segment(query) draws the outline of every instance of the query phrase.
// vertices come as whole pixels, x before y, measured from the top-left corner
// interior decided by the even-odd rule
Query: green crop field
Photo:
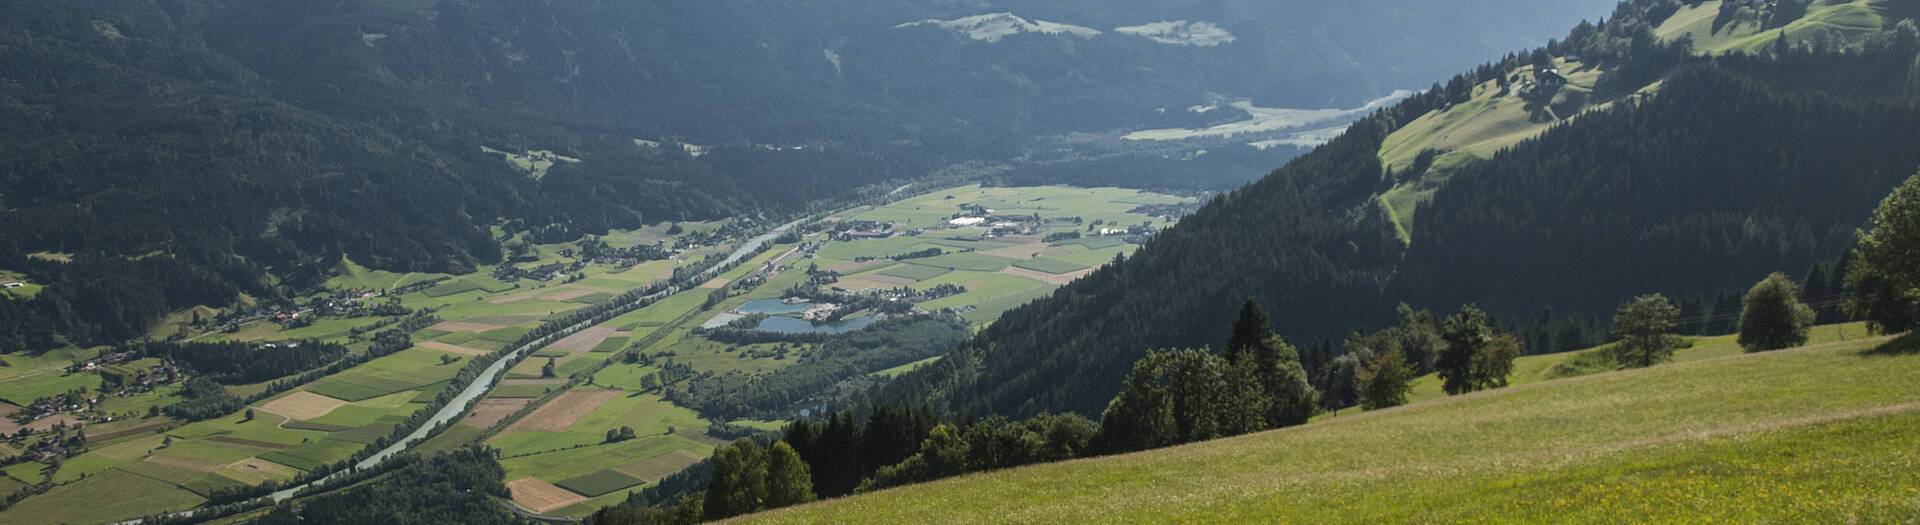
[[[1066,240],[1054,243],[1055,246],[1080,246],[1090,250],[1099,250],[1123,246],[1127,243],[1119,236],[1091,236]]]
[[[594,384],[636,392],[644,390],[642,380],[645,377],[659,372],[656,368],[635,364],[628,364],[616,363],[603,368],[594,375]]]
[[[703,457],[711,455],[713,446],[683,436],[645,436],[637,439],[611,444],[586,447],[505,459],[500,462],[506,470],[506,480],[532,476],[548,482],[556,482],[589,474],[600,470],[609,465],[621,465],[648,459],[683,450]]]
[[[504,433],[489,441],[507,457],[565,449],[581,445],[596,445],[604,441],[606,431],[624,426],[634,428],[637,435],[643,438],[668,436],[668,430],[702,433],[709,423],[691,410],[671,404],[656,394],[624,393],[606,402],[570,425],[564,432],[540,432],[518,431]]]
[[[480,285],[463,279],[456,279],[444,282],[422,291],[421,293],[429,297],[440,298],[478,290],[482,290]]]
[[[642,480],[611,470],[601,470],[593,473],[556,482],[555,485],[588,497],[596,497],[642,484]]]
[[[453,363],[442,363],[440,356],[449,354],[418,349],[408,349],[361,365],[342,373],[327,377],[305,388],[312,392],[350,401],[359,401],[419,388],[451,379],[466,360],[458,357]]]
[[[535,398],[543,396],[557,385],[501,385],[492,390],[488,397],[505,398]]]
[[[260,455],[261,459],[305,471],[311,471],[324,465],[347,459],[366,446],[362,444],[330,439],[322,439]]]
[[[1920,451],[1911,446],[1911,432],[1920,422],[1920,353],[1877,351],[1891,338],[1873,338],[1749,355],[1732,355],[1518,386],[1316,422],[1302,426],[1152,451],[986,473],[797,507],[761,516],[769,521],[960,522],[1000,519],[1023,522],[1069,521],[1093,513],[1115,521],[1219,521],[1371,523],[1483,521],[1547,522],[1703,522],[1891,522],[1920,514]]]
[[[479,334],[480,339],[501,343],[510,344],[516,341],[528,333],[532,331],[532,327],[520,326],[516,326],[486,331]]]
[[[819,256],[826,258],[849,261],[862,257],[886,258],[898,255],[920,251],[932,248],[938,248],[944,251],[955,251],[951,248],[928,243],[928,239],[906,236],[898,236],[884,239],[873,239],[848,242],[830,242],[819,250]]]
[[[923,303],[919,306],[932,309],[970,305],[995,299],[1029,292],[1039,289],[1051,289],[1053,285],[1018,276],[996,273],[970,272],[954,272],[940,277],[919,283],[915,288],[922,288],[951,283],[966,287],[968,292]]]
[[[185,483],[180,484],[182,488],[204,497],[214,490],[230,490],[246,486],[246,483],[212,472],[201,474]]]
[[[597,353],[606,353],[613,352],[624,349],[630,337],[624,336],[611,336],[604,340],[599,344],[594,347],[591,351]]]
[[[975,303],[975,309],[961,314],[961,318],[971,323],[982,324],[989,323],[997,319],[1006,312],[1039,298],[1047,296],[1057,289],[1058,285],[1046,285],[1018,293],[1007,295]]]
[[[1043,256],[1028,260],[1015,262],[1012,266],[1053,274],[1065,274],[1089,268],[1088,266],[1077,263]]]
[[[123,520],[163,512],[185,510],[206,501],[192,493],[165,482],[118,470],[110,470],[95,476],[90,476],[86,482],[57,486],[43,495],[21,501],[4,511],[0,511],[0,523],[96,523]]]
[[[918,280],[925,280],[938,277],[952,271],[950,268],[938,267],[915,264],[898,264],[874,274]]]
[[[954,253],[934,257],[915,259],[904,261],[912,265],[916,265],[950,269],[986,272],[994,272],[1005,268],[1015,261],[1009,258],[970,252],[968,253]]]

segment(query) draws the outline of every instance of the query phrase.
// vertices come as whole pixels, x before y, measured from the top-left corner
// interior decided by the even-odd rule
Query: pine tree
[[[1621,306],[1613,320],[1615,334],[1622,339],[1612,347],[1611,353],[1618,364],[1627,367],[1646,367],[1667,360],[1680,343],[1680,337],[1669,332],[1675,327],[1674,317],[1678,315],[1678,309],[1660,293],[1637,297]]]

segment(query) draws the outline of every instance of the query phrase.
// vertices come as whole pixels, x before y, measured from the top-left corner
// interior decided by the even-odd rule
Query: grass
[[[979,302],[975,306],[974,310],[964,312],[960,315],[964,320],[977,325],[984,325],[996,320],[1006,312],[1039,298],[1049,295],[1059,287],[1052,285],[1042,287]]]
[[[1715,30],[1713,22],[1723,2],[1711,0],[1693,8],[1683,8],[1656,29],[1656,35],[1665,39],[1673,39],[1684,35],[1691,36],[1699,52],[1717,54],[1729,51],[1755,52],[1770,45],[1783,33],[1790,42],[1798,44],[1829,34],[1851,44],[1857,44],[1905,17],[1911,16],[1910,7],[1903,11],[1899,0],[1826,0],[1812,3],[1804,17],[1780,28],[1764,29],[1760,13],[1753,9],[1743,9],[1728,23]]]
[[[642,480],[611,470],[601,470],[593,473],[556,482],[555,485],[588,497],[597,497],[638,485],[643,484]]]
[[[453,450],[472,442],[484,435],[485,430],[463,425],[456,424],[447,426],[444,430],[427,441],[415,447],[416,451],[424,455]]]
[[[938,267],[915,264],[899,264],[875,273],[879,275],[897,277],[918,280],[932,279],[953,271],[949,268]]]
[[[1028,278],[997,273],[969,272],[956,272],[917,284],[916,289],[923,289],[941,284],[951,283],[966,287],[968,292],[922,303],[919,305],[931,310],[975,304],[1001,298],[1030,292],[1040,289],[1049,289],[1053,286]]]
[[[1080,264],[1089,267],[1098,267],[1112,262],[1116,255],[1131,254],[1138,246],[1121,244],[1099,248],[1074,245],[1068,247],[1069,253],[1047,256],[1054,259]]]
[[[490,397],[505,398],[535,398],[543,396],[550,390],[558,385],[502,385],[495,388],[489,395]]]
[[[0,381],[0,399],[16,405],[24,406],[32,403],[37,398],[61,394],[72,390],[84,388],[90,391],[97,390],[102,382],[101,376],[95,373],[89,372],[70,374],[60,370],[43,370],[37,373],[19,375]],[[7,356],[10,361],[14,356]]]
[[[940,357],[936,356],[875,372],[873,374],[891,379],[910,371],[938,360]]]
[[[300,445],[262,454],[258,458],[304,471],[311,471],[325,465],[349,458],[354,453],[364,448],[363,444],[327,439],[321,439]]]
[[[659,371],[653,367],[635,364],[615,363],[604,368],[596,373],[593,378],[595,384],[636,392],[645,390],[643,386],[643,379],[647,376],[655,374]]]
[[[315,393],[350,401],[360,401],[424,387],[436,383],[449,380],[458,371],[465,359],[460,358],[451,363],[442,363],[441,357],[448,354],[418,349],[408,349],[361,365],[342,373],[327,377],[305,388]]]
[[[1122,246],[1126,244],[1124,240],[1118,236],[1090,236],[1076,239],[1067,240],[1054,243],[1055,246],[1080,246],[1090,250],[1100,250]]]
[[[608,353],[617,351],[623,349],[626,345],[630,337],[624,336],[612,336],[605,339],[599,344],[590,350],[595,353]]]
[[[1078,263],[1043,256],[1029,260],[1013,262],[1013,266],[1052,274],[1064,274],[1086,269],[1089,267]]]
[[[161,512],[183,510],[201,504],[204,499],[188,491],[165,482],[118,470],[111,470],[89,478],[83,482],[55,487],[46,494],[21,501],[0,514],[0,522],[13,523],[93,523],[123,520]]]
[[[463,279],[454,279],[434,286],[420,292],[429,297],[439,298],[451,296],[482,289],[480,285]]]
[[[802,506],[759,516],[775,522],[975,522],[989,519],[1022,522],[1072,521],[1091,513],[1115,522],[1220,521],[1343,523],[1489,521],[1512,522],[1707,522],[1882,522],[1909,519],[1920,511],[1920,451],[1911,446],[1911,431],[1920,421],[1920,355],[1866,356],[1888,339],[1881,337],[1758,354],[1721,357],[1521,386],[1443,399],[1280,430],[1133,454],[1004,470]]]
[[[365,291],[374,291],[390,289],[417,283],[438,277],[446,277],[446,274],[410,273],[399,273],[367,269],[350,260],[344,259],[333,269],[334,277],[327,281],[326,286],[332,290],[355,289]]]
[[[664,455],[679,450],[688,451],[700,456],[710,456],[713,446],[678,435],[672,436],[646,436],[618,443],[578,448],[528,456],[505,458],[501,462],[506,471],[505,479],[517,479],[530,476],[550,482],[557,482],[593,473],[611,465],[621,465]]]

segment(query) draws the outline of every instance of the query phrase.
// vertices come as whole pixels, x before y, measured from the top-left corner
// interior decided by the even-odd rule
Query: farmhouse
[[[974,226],[985,223],[987,219],[983,217],[964,217],[950,220],[950,224],[957,227]]]
[[[23,288],[26,284],[19,282],[4,283],[4,288],[8,289],[19,288]]]
[[[1551,67],[1542,67],[1537,69],[1534,78],[1535,82],[1541,89],[1552,90],[1558,89],[1565,86],[1568,82],[1566,78],[1558,73],[1558,69]]]

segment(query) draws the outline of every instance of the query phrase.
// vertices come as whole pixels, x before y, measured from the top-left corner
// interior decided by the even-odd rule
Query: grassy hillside
[[[1635,95],[1659,90],[1658,81],[1634,93],[1597,94],[1595,88],[1602,76],[1609,74],[1618,64],[1588,64],[1562,56],[1552,61],[1569,84],[1547,99],[1530,101],[1490,81],[1473,86],[1471,100],[1437,109],[1414,119],[1387,137],[1379,151],[1382,164],[1400,173],[1410,169],[1421,151],[1432,150],[1438,153],[1426,176],[1397,185],[1381,194],[1381,200],[1399,227],[1403,240],[1408,240],[1415,209],[1426,201],[1460,167],[1531,138],[1590,109],[1603,107]],[[1661,40],[1692,39],[1697,54],[1760,53],[1782,36],[1795,45],[1818,41],[1851,46],[1893,27],[1902,20],[1920,16],[1920,5],[1894,0],[1815,0],[1802,17],[1778,27],[1767,27],[1770,11],[1755,7],[1734,8],[1722,15],[1722,0],[1682,8],[1656,26],[1652,33]],[[1502,73],[1513,78],[1531,78],[1530,68],[1523,67]]]
[[[1920,513],[1920,453],[1911,446],[1912,429],[1920,424],[1920,353],[1880,350],[1892,339],[1874,337],[1761,354],[1734,355],[1516,386],[1256,434],[1140,453],[987,473],[796,507],[753,518],[772,522],[1037,522],[1083,520],[1092,515],[1113,521],[1410,522],[1422,521],[1525,522],[1555,521],[1606,522],[1628,516],[1644,521],[1897,521]]]
[[[1609,345],[1569,352],[1523,356],[1515,360],[1514,366],[1508,377],[1508,386],[1517,386],[1546,381],[1584,376],[1612,371],[1619,367],[1603,353]],[[1670,362],[1681,363],[1740,355],[1744,352],[1737,344],[1736,335],[1705,337],[1687,337],[1683,348],[1676,351]],[[1810,333],[1809,345],[1819,345],[1860,339],[1868,335],[1864,322],[1816,326]],[[1417,402],[1446,398],[1437,375],[1429,374],[1416,378],[1412,383],[1408,401]],[[1338,411],[1317,416],[1316,420],[1340,417],[1360,413],[1359,407],[1350,407]]]
[[[1766,28],[1767,11],[1754,7],[1743,7],[1722,17],[1723,1],[1714,0],[1683,8],[1655,29],[1656,36],[1670,40],[1685,36],[1691,37],[1700,52],[1717,54],[1733,51],[1758,52],[1783,35],[1791,42],[1800,43],[1830,37],[1839,42],[1855,43],[1895,25],[1901,20],[1920,16],[1920,6],[1902,0],[1814,0],[1801,18],[1775,28]]]

